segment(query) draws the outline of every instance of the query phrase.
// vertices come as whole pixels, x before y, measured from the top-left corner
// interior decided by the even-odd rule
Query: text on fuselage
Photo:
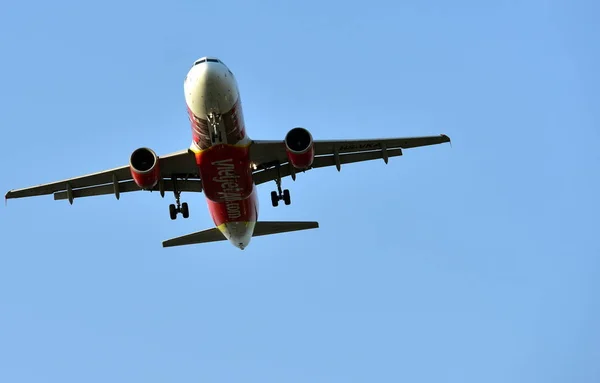
[[[229,219],[236,219],[241,216],[240,205],[240,201],[242,198],[241,190],[242,191],[237,181],[240,177],[235,172],[234,165],[232,159],[213,161],[212,164],[217,167],[217,176],[213,177],[213,181],[219,183],[221,186],[221,190],[217,193],[226,203],[227,214]]]

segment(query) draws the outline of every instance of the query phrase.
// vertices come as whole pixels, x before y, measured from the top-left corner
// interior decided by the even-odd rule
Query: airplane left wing
[[[120,167],[68,179],[10,191],[5,195],[6,199],[27,197],[54,194],[54,200],[67,199],[72,203],[74,198],[107,194],[114,194],[118,199],[120,193],[141,190],[133,180],[129,164]],[[174,187],[172,178],[176,176],[185,180],[177,181],[177,188],[181,191],[202,191],[198,171],[193,153],[187,150],[182,150],[158,158],[160,171],[160,182],[151,190],[172,191]]]
[[[404,149],[433,145],[450,142],[450,138],[445,134],[434,136],[395,138],[369,139],[335,140],[314,140],[314,160],[312,165],[309,169],[322,167],[335,166],[339,171],[342,164],[352,163],[378,159],[382,159],[387,163],[389,157],[401,156]],[[295,178],[295,170],[289,161],[284,140],[273,141],[254,141],[250,147],[250,156],[257,169],[253,175],[255,183],[259,184],[277,179],[278,176],[282,178],[290,175]]]

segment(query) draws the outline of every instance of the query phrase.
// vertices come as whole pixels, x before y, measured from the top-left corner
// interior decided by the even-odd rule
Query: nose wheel
[[[176,200],[176,204],[170,204],[169,207],[170,218],[174,220],[176,219],[178,214],[181,213],[184,219],[188,218],[189,216],[189,208],[187,203],[186,202],[180,203],[180,196],[181,192],[177,190],[174,191],[174,192]]]
[[[290,205],[291,203],[290,193],[288,189],[286,189],[282,191],[281,183],[281,179],[279,175],[278,173],[278,177],[275,181],[276,181],[277,186],[277,191],[272,191],[271,194],[271,200],[273,207],[277,207],[279,203],[280,199],[284,201],[285,205]],[[279,166],[278,168],[278,172],[279,174]]]

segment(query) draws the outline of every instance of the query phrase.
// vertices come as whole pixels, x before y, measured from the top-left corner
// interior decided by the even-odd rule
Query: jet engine
[[[285,143],[288,159],[293,166],[298,169],[307,169],[312,165],[314,158],[314,145],[312,137],[309,131],[301,127],[297,127],[290,130],[285,137]]]
[[[133,152],[130,158],[130,166],[131,174],[135,183],[141,188],[145,190],[151,189],[156,185],[160,178],[159,158],[154,151],[148,148],[139,148]]]

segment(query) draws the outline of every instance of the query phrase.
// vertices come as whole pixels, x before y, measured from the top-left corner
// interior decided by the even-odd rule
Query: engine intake
[[[298,169],[307,169],[312,165],[314,158],[314,145],[312,137],[309,131],[300,127],[296,127],[288,132],[285,138],[285,142],[288,159],[293,166]]]
[[[158,182],[160,178],[160,174],[159,159],[155,152],[148,148],[139,148],[133,152],[130,158],[130,166],[131,174],[135,183],[141,188],[145,190],[152,189]]]

